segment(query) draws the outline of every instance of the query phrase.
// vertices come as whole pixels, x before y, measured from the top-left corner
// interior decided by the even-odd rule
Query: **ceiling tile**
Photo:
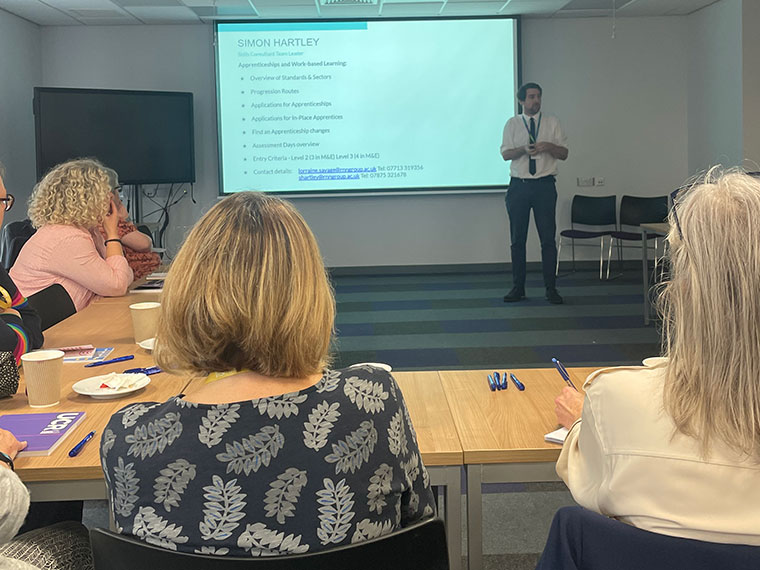
[[[75,25],[80,23],[78,21],[65,13],[35,0],[0,0],[0,8],[10,13],[18,16],[39,25]]]
[[[141,21],[149,24],[154,23],[190,23],[199,21],[198,16],[190,9],[184,6],[166,7],[156,7],[137,6],[124,8]]]

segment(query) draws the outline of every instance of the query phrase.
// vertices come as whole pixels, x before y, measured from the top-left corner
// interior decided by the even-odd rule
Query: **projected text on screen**
[[[499,153],[502,126],[514,110],[515,77],[514,20],[491,19],[246,23],[221,23],[217,25],[217,65],[221,192],[227,193],[250,189],[292,193],[416,189],[503,187],[508,173]]]

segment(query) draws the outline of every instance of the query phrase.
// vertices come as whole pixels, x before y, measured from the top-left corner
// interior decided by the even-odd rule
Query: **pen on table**
[[[503,388],[502,382],[498,371],[495,371],[492,376],[493,376],[494,382],[497,389],[497,390],[501,391]]]
[[[119,357],[107,360],[85,364],[84,367],[93,367],[115,363],[134,359],[134,355],[127,355],[125,356]]]
[[[94,435],[96,431],[93,430],[71,449],[68,454],[70,457],[74,457],[78,455],[85,445]]]
[[[506,371],[501,376],[498,371],[494,372],[494,377],[500,390],[506,390],[508,386],[508,379]]]
[[[515,385],[518,390],[520,391],[524,391],[525,387],[523,383],[512,373],[510,373],[510,377],[512,381]]]
[[[489,385],[491,391],[496,391],[496,386],[493,379],[491,375],[489,374],[487,377]]]
[[[554,363],[557,370],[565,382],[571,387],[577,391],[577,389],[571,380],[569,374],[564,366],[558,359],[552,357],[552,362]]]

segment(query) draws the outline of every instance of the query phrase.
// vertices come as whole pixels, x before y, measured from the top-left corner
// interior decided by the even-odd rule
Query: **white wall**
[[[688,47],[690,54],[688,84],[689,171],[694,174],[716,164],[731,166],[742,164],[742,0],[722,0],[688,17],[689,31]]]
[[[544,108],[560,117],[570,137],[570,159],[560,167],[558,220],[561,227],[569,221],[569,202],[574,193],[659,195],[678,185],[688,174],[686,105],[688,60],[686,18],[657,18],[649,19],[618,19],[616,40],[610,39],[611,25],[609,19],[555,20],[525,20],[523,26],[523,79],[539,81],[545,89]],[[187,200],[173,210],[172,226],[177,227],[168,245],[177,244],[179,234],[215,200],[217,192],[217,165],[215,96],[211,26],[126,26],[122,27],[51,27],[42,29],[42,76],[45,86],[183,90],[194,92],[196,117],[197,207]],[[366,198],[300,199],[295,202],[317,235],[329,266],[351,266],[508,262],[508,227],[502,194],[474,194],[470,195]],[[605,188],[578,189],[574,184],[578,176],[605,176]],[[535,232],[531,230],[529,261],[541,258]],[[493,159],[500,160],[496,144]],[[504,125],[494,125],[497,134]]]
[[[757,67],[758,57],[760,53],[760,34],[757,29],[760,24],[760,3],[755,0],[749,0],[742,3],[742,97],[742,117],[744,166],[749,170],[760,171],[760,74]]]
[[[41,65],[40,27],[0,9],[0,160],[6,167],[5,186],[17,199],[16,207],[4,217],[7,222],[26,218],[26,201],[35,182],[35,149],[32,104],[33,87],[40,84],[42,76]]]

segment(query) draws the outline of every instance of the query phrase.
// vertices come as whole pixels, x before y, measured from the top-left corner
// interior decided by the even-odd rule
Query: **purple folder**
[[[63,440],[69,435],[85,416],[85,412],[54,412],[47,413],[9,414],[0,416],[0,428],[10,431],[20,441],[27,441],[29,446],[23,451],[18,456],[41,456],[50,455]]]

